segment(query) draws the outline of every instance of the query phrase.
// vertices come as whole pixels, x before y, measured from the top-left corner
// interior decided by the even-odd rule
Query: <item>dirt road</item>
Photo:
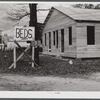
[[[30,75],[26,76],[22,75],[10,74],[0,74],[0,91],[10,91],[8,90],[13,91],[100,91],[100,73],[96,73],[96,74],[91,75],[85,78],[67,78],[69,77],[63,78],[59,77],[47,76],[34,76]]]

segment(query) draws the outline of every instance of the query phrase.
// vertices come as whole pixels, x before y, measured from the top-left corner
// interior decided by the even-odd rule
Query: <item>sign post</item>
[[[16,67],[16,46],[14,46],[14,52],[13,50],[14,56],[14,70]]]
[[[32,43],[32,59],[34,62],[34,41],[30,42]],[[34,67],[34,63],[32,61],[32,67]]]
[[[30,46],[28,46],[23,53],[17,58],[16,62],[20,60],[20,59],[24,54],[24,52],[26,52],[29,48],[30,50]],[[14,66],[16,66],[14,64],[16,63],[14,63],[8,68],[10,69]]]
[[[21,42],[25,42],[30,41],[32,44],[32,59],[34,62],[34,44],[33,46],[35,39],[35,28],[33,27],[24,27],[16,26],[14,32],[14,41]],[[16,68],[16,45],[14,48],[14,68]],[[32,67],[34,67],[34,63],[32,61]]]

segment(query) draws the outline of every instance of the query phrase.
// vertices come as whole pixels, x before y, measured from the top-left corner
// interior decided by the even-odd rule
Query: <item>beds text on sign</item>
[[[14,35],[14,40],[19,41],[34,41],[34,37],[35,31],[34,27],[18,27],[20,26],[17,27],[16,25]]]

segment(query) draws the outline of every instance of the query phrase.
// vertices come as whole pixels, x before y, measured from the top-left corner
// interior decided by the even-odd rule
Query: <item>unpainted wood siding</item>
[[[94,58],[99,57],[100,57],[100,23],[77,23],[77,29],[76,27],[77,37],[77,58],[91,58],[92,56],[92,58],[96,57]],[[95,30],[94,35],[95,33],[95,44],[93,45],[87,45],[87,26],[95,26]]]
[[[42,37],[43,35],[43,53],[49,54],[52,55],[60,55],[68,57],[74,57],[78,56],[76,54],[76,22],[72,19],[67,16],[56,10],[54,10],[51,15],[45,26],[43,30]],[[55,31],[58,30],[58,48],[56,48],[56,42],[54,46],[53,41],[53,31]],[[61,49],[61,29],[64,29],[64,51],[62,54]],[[72,27],[72,45],[69,45],[69,38],[68,27]],[[50,53],[48,48],[49,47],[48,40],[49,40],[48,37],[49,32],[51,32],[51,51]],[[44,36],[45,32],[47,35],[47,44],[45,47],[44,43],[45,45],[45,34]]]

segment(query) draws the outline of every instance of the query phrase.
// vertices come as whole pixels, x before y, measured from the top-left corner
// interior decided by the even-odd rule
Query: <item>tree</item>
[[[26,16],[29,16],[30,17],[29,26],[34,27],[35,27],[35,40],[38,41],[39,40],[38,35],[39,37],[39,33],[37,23],[37,16],[36,12],[37,14],[36,4],[27,4],[29,5],[25,4],[17,4],[13,6],[16,6],[14,7],[13,8],[13,9],[9,11],[7,11],[7,15],[8,15],[6,18],[6,20],[9,20],[14,21],[18,24],[20,20]],[[35,60],[38,65],[39,63],[39,47],[35,48]],[[30,8],[30,12],[29,9],[26,8]]]
[[[19,4],[14,4],[10,6],[10,9],[6,11],[7,17],[4,19],[8,20],[16,22],[14,23],[19,23],[19,22],[23,17],[31,15],[30,14],[28,7],[29,9],[28,5],[29,6],[28,4],[24,4],[18,3]]]
[[[43,26],[38,23],[37,25],[37,11],[43,11],[47,11],[51,9],[39,9],[37,10],[37,8],[36,4],[24,4],[18,3],[20,4],[16,4],[12,7],[11,8],[8,12],[7,10],[7,15],[9,15],[5,18],[8,20],[14,21],[18,24],[21,19],[26,16],[28,16],[30,19],[29,26],[31,26],[35,27],[35,41],[39,41],[40,39],[40,31],[41,27],[39,26]],[[36,49],[35,47],[35,60],[38,65],[39,63],[39,47],[38,45]],[[29,8],[31,9],[28,9]]]
[[[100,4],[97,4],[95,7],[95,9],[100,9]]]
[[[96,9],[100,8],[100,4],[95,5],[91,4],[73,4],[75,5],[71,5],[75,8],[79,8],[90,9]]]
[[[82,8],[83,6],[83,4],[76,4],[72,5],[74,8]]]
[[[35,27],[35,41],[38,41],[39,39],[39,32],[37,24],[37,4],[29,4],[30,10],[30,25],[29,23],[30,26]],[[35,53],[34,54],[36,63],[39,64],[39,47],[38,45],[35,49]]]

